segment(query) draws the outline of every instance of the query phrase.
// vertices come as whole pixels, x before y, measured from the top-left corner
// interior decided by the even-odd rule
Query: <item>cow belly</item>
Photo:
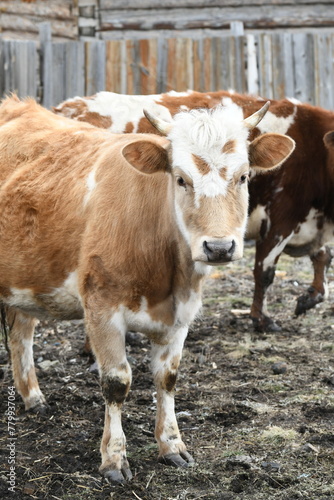
[[[300,224],[294,233],[293,237],[290,239],[289,244],[285,247],[284,252],[295,257],[306,255],[310,255],[319,250],[319,248],[333,240],[334,230],[334,224],[327,221],[319,228],[320,224],[319,223],[323,215],[318,212],[314,209],[312,209],[304,222]]]
[[[9,296],[3,298],[4,303],[9,306],[17,308],[30,315],[39,319],[53,318],[65,320],[76,319],[81,319],[83,316],[83,310],[78,292],[76,288],[76,273],[71,273],[62,286],[55,288],[49,293],[34,294],[31,289],[25,289],[11,288]]]

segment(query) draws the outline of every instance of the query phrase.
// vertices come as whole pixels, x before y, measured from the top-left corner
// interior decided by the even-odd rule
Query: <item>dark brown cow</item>
[[[36,378],[32,349],[35,318],[53,317],[60,319],[83,318],[98,365],[106,406],[104,431],[101,446],[102,463],[99,471],[105,477],[118,482],[131,478],[121,421],[121,408],[131,385],[131,369],[126,357],[125,334],[130,328],[148,335],[152,345],[152,368],[157,390],[157,411],[155,435],[159,446],[159,457],[165,463],[184,467],[194,462],[181,438],[174,411],[174,387],[188,326],[201,307],[201,284],[211,265],[229,262],[242,257],[243,239],[247,221],[249,163],[258,171],[277,167],[293,151],[294,143],[290,138],[276,134],[267,134],[248,144],[249,131],[264,115],[266,108],[246,120],[234,104],[211,111],[201,110],[178,114],[172,123],[150,117],[161,132],[168,133],[168,138],[138,134],[118,135],[56,115],[40,107],[32,100],[22,101],[12,98],[4,101],[0,109],[0,301],[6,306],[11,327],[10,344],[15,385],[28,409],[43,406],[45,401]]]
[[[269,112],[254,131],[252,138],[264,133],[275,132],[289,135],[296,141],[296,149],[284,167],[270,176],[256,177],[250,184],[250,218],[246,237],[256,239],[256,257],[254,270],[255,288],[251,314],[255,327],[260,330],[279,330],[278,325],[270,318],[266,309],[266,291],[273,281],[277,262],[282,251],[292,256],[310,255],[314,269],[314,279],[310,288],[298,300],[295,313],[300,314],[313,307],[327,296],[326,271],[331,261],[331,251],[325,244],[333,239],[334,207],[333,197],[334,189],[334,113],[292,100],[285,99],[280,101],[271,100]],[[203,93],[189,91],[184,93],[171,92],[167,94],[144,96],[131,96],[102,92],[92,97],[71,99],[59,105],[54,111],[69,117],[90,122],[96,126],[108,128],[115,132],[153,132],[152,126],[145,118],[142,111],[144,107],[167,120],[180,110],[202,107],[212,108],[217,105],[234,102],[243,110],[245,118],[258,110],[265,102],[261,98],[222,91]]]

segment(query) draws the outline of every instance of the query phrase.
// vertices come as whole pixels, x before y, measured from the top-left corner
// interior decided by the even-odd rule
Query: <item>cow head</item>
[[[145,110],[145,115],[156,128],[171,141],[171,165],[175,188],[175,205],[177,221],[179,228],[190,247],[193,261],[197,262],[200,268],[203,263],[212,265],[224,263],[241,258],[243,254],[243,240],[246,226],[248,206],[248,181],[251,167],[261,172],[277,167],[290,155],[294,148],[294,143],[290,138],[277,134],[265,134],[249,144],[248,139],[249,131],[257,125],[267,111],[269,104],[245,120],[241,109],[233,103],[227,106],[221,106],[212,110],[200,109],[178,113],[170,123],[154,117]]]

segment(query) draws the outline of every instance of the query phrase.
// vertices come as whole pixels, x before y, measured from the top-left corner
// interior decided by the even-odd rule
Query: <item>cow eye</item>
[[[178,185],[182,187],[186,188],[186,183],[182,177],[178,177],[177,180]]]
[[[249,177],[248,173],[244,173],[246,174],[241,175],[240,180],[239,179],[240,184],[244,184],[247,180],[248,182]]]

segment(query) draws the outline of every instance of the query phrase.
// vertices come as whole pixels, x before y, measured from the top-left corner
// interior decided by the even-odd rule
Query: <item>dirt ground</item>
[[[255,334],[248,314],[253,290],[252,270],[254,258],[254,247],[248,246],[243,260],[214,270],[206,284],[202,316],[193,324],[187,340],[178,380],[176,395],[176,409],[182,435],[196,461],[195,467],[181,470],[157,464],[157,447],[154,440],[155,397],[149,365],[150,344],[140,335],[131,335],[128,344],[128,357],[133,369],[132,389],[124,408],[123,423],[127,439],[129,460],[134,477],[130,484],[114,486],[103,483],[97,471],[100,462],[99,449],[103,423],[104,409],[97,375],[89,371],[89,359],[81,355],[84,335],[82,322],[40,323],[33,348],[40,384],[50,406],[47,416],[25,413],[20,398],[16,393],[16,430],[15,451],[11,449],[7,425],[8,389],[13,383],[5,349],[0,352],[1,413],[1,443],[0,498],[37,499],[191,500],[196,499],[233,500],[301,499],[305,500],[334,499],[334,288],[333,269],[329,270],[330,299],[302,317],[293,318],[296,297],[311,283],[311,267],[308,259],[281,258],[274,286],[269,297],[269,308],[282,327],[282,332],[275,334]],[[8,490],[9,458],[15,458],[15,494]]]

